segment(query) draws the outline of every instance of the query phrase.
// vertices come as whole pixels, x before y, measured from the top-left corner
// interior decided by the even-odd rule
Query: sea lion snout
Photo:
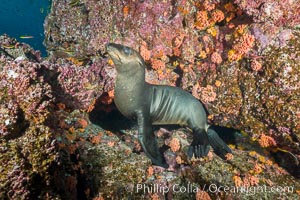
[[[118,65],[122,63],[121,57],[122,57],[120,52],[120,48],[122,48],[122,46],[118,44],[112,43],[107,43],[106,46],[106,52],[110,57],[113,61],[115,65]]]
[[[113,43],[107,43],[105,46],[106,52],[108,53],[113,50]]]
[[[129,49],[129,47],[121,45],[122,44],[111,43],[107,43],[106,46],[106,50],[107,52],[116,51],[122,51],[126,49]]]
[[[110,42],[109,44],[108,42],[105,46],[106,53],[108,51],[109,51]]]
[[[106,44],[106,50],[108,53],[114,51],[119,54],[123,54],[125,56],[129,56],[133,54],[134,50],[129,47],[119,44],[113,43],[110,43]]]
[[[135,63],[139,65],[139,67],[142,66],[144,66],[144,62],[140,55],[133,49],[127,46],[119,44],[113,43],[109,43],[107,44],[106,45],[106,52],[107,52],[114,63],[116,67],[122,65],[122,68],[125,68],[124,65],[129,67],[134,65]]]

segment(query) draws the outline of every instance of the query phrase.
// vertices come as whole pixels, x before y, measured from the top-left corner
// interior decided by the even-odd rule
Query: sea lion
[[[114,92],[114,101],[116,106],[123,115],[130,119],[137,119],[138,129],[138,138],[145,153],[151,160],[153,164],[167,168],[168,166],[159,150],[154,133],[152,129],[152,125],[167,125],[176,124],[190,127],[193,132],[193,140],[188,150],[188,156],[202,157],[207,155],[209,150],[209,145],[211,145],[216,153],[224,159],[227,153],[231,153],[231,149],[227,146],[213,129],[211,129],[207,123],[207,116],[203,106],[194,96],[180,88],[176,87],[161,85],[155,85],[145,82],[145,69],[146,65],[143,59],[137,51],[129,47],[118,44],[110,43],[106,45],[106,50],[116,67],[117,73]]]

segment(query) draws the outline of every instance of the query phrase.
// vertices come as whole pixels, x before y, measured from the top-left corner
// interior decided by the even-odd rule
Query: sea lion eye
[[[124,50],[125,54],[130,55],[132,54],[132,52],[130,48],[126,47],[124,47]]]

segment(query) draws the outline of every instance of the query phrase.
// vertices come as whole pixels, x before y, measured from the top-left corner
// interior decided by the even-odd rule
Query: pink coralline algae
[[[243,35],[242,37],[238,39],[237,44],[236,43],[233,47],[233,49],[242,54],[243,54],[247,53],[254,44],[255,39],[253,35],[247,34]]]
[[[174,138],[170,141],[169,145],[172,151],[175,152],[179,150],[180,148],[180,143],[179,139],[175,138]]]
[[[181,2],[177,3],[170,1],[123,1],[89,1],[83,0],[79,6],[72,6],[72,4],[65,3],[58,1],[52,1],[55,8],[48,17],[45,24],[46,33],[46,43],[49,48],[56,49],[51,52],[51,57],[55,59],[61,55],[67,58],[66,52],[75,56],[87,58],[105,52],[105,44],[112,41],[130,46],[138,50],[151,67],[153,58],[153,65],[156,69],[156,60],[163,60],[166,65],[167,60],[162,59],[167,56],[173,56],[173,51],[178,57],[181,53],[181,48],[177,40],[182,43],[181,35],[185,32],[182,25],[183,15],[179,14],[177,8],[183,6]],[[164,73],[157,72],[157,77],[159,76],[161,80],[166,82],[171,75],[168,70],[161,69]],[[72,42],[70,30],[78,30],[73,38],[76,42]],[[74,14],[69,19],[65,14],[68,9]],[[62,19],[56,19],[59,15],[63,15]],[[73,23],[70,27],[69,23]]]
[[[34,121],[36,123],[42,123],[47,117],[49,113],[48,107],[53,100],[51,86],[44,81],[44,77],[37,73],[41,70],[42,66],[38,64],[25,61],[17,62],[11,61],[7,61],[5,65],[2,68],[0,75],[1,79],[0,84],[1,91],[6,93],[3,94],[10,103],[10,105],[13,105],[12,102],[15,102],[25,115],[26,120]]]
[[[12,171],[8,174],[8,179],[11,184],[11,186],[10,184],[11,190],[9,190],[7,194],[8,194],[9,198],[13,199],[18,198],[21,196],[25,199],[29,198],[30,197],[30,193],[29,188],[26,188],[28,183],[30,180],[29,176],[24,172],[20,170],[21,166],[15,166]]]
[[[225,17],[224,18],[224,13],[220,10],[214,10],[216,11],[212,12],[212,18],[213,22],[221,22]]]
[[[203,102],[210,114],[212,123],[220,126],[224,126],[240,130],[251,136],[256,133],[262,144],[267,146],[263,136],[270,137],[268,144],[274,144],[278,147],[290,151],[298,157],[300,151],[298,143],[299,133],[299,101],[297,97],[299,86],[299,74],[297,68],[299,61],[299,31],[296,26],[299,22],[299,5],[296,1],[246,0],[235,0],[234,2],[210,0],[190,1],[182,0],[178,1],[166,0],[125,1],[91,0],[67,1],[53,0],[53,7],[45,24],[45,42],[50,55],[50,62],[56,62],[56,68],[51,71],[56,74],[55,78],[56,84],[51,85],[56,102],[63,103],[68,108],[60,110],[67,110],[71,107],[91,111],[94,105],[98,103],[107,107],[113,100],[114,66],[106,63],[104,56],[106,42],[113,42],[125,44],[139,51],[147,64],[146,75],[147,81],[154,84],[162,84],[179,86],[190,92],[197,98]],[[17,120],[14,110],[9,113],[12,124]],[[13,101],[9,100],[17,110],[22,107]],[[269,133],[270,127],[274,127],[274,134]],[[7,108],[0,108],[7,112]],[[184,156],[179,156],[185,161]],[[114,147],[118,146],[116,141]]]
[[[210,24],[208,17],[208,15],[207,11],[198,11],[197,13],[195,27],[200,30],[202,30],[208,27]]]
[[[0,127],[0,162],[5,164],[0,166],[0,184],[1,186],[0,199],[32,199],[36,195],[32,188],[35,184],[36,177],[39,177],[39,186],[36,190],[42,191],[38,188],[46,188],[52,181],[50,175],[50,166],[52,166],[56,158],[55,153],[55,142],[53,132],[45,125],[50,118],[55,100],[54,94],[52,88],[52,83],[48,82],[49,77],[52,65],[46,62],[42,64],[39,56],[39,52],[36,52],[27,45],[20,43],[4,35],[0,37]]]
[[[211,58],[211,60],[213,63],[220,64],[222,63],[222,59],[221,55],[217,52],[213,52],[215,53],[212,53]]]
[[[273,23],[277,25],[288,25],[290,26],[295,25],[300,23],[300,17],[294,14],[298,13],[300,8],[298,4],[294,1],[288,0],[279,1],[265,0],[259,0],[255,1],[251,0],[247,0],[243,1],[239,0],[235,0],[235,3],[249,15],[252,16],[256,23],[257,22],[264,22],[265,20],[269,21],[266,23]]]
[[[208,85],[205,87],[200,87],[197,83],[193,88],[192,94],[197,98],[201,100],[204,103],[212,102],[215,101],[215,100],[217,96],[216,92],[214,91],[214,87],[210,85]],[[197,94],[200,93],[200,96]]]
[[[286,45],[286,43],[280,44],[280,42],[277,42],[282,35],[282,33],[287,33],[286,31],[290,32],[289,28],[299,25],[300,21],[300,16],[295,13],[300,13],[300,7],[297,1],[283,0],[284,1],[261,0],[256,1],[250,0],[240,1],[242,0],[235,0],[236,5],[246,13],[256,22],[252,24],[252,29],[255,35],[256,39],[260,42],[259,47],[263,49],[268,45],[275,45],[279,47]]]
[[[286,46],[289,40],[293,38],[293,31],[290,29],[287,29],[283,30],[277,35],[278,37],[277,41],[275,43],[276,46],[280,46],[281,47]]]
[[[160,69],[164,69],[165,67],[165,63],[163,61],[159,60],[153,59],[151,63],[152,63],[151,67],[156,70]]]
[[[261,134],[260,138],[258,140],[259,144],[263,147],[269,147],[276,146],[276,141],[271,137],[264,134]]]
[[[234,41],[233,49],[228,52],[228,60],[231,61],[235,61],[239,60],[252,48],[254,44],[255,38],[253,35],[246,33],[247,34],[243,34]],[[239,29],[236,30],[239,31]]]
[[[10,100],[6,100],[6,104],[2,103],[0,105],[0,136],[5,136],[15,131],[14,129],[17,129],[18,124],[17,123],[18,118],[19,118],[18,114],[19,110],[20,109],[18,104],[14,101],[11,98]],[[5,99],[3,99],[0,97],[1,102]]]
[[[201,95],[200,100],[201,98],[201,101],[205,102],[205,103],[214,101],[215,100],[217,95],[214,90],[213,86],[209,85],[205,86],[207,87],[201,87],[200,89]]]
[[[59,76],[58,77],[58,83],[59,81],[61,91],[57,91],[58,95],[58,100],[65,103],[69,106],[77,108],[87,109],[90,104],[101,95],[104,91],[108,92],[108,91],[112,90],[113,83],[115,75],[115,70],[108,68],[103,68],[103,62],[97,62],[99,63],[94,63],[90,66],[63,65],[58,67]],[[101,78],[102,73],[108,80],[104,83]],[[67,100],[69,95],[70,98],[69,101]],[[68,94],[67,96],[63,94]]]
[[[140,47],[140,48],[139,52],[141,56],[142,56],[145,61],[149,61],[151,57],[151,51],[149,51],[146,43],[144,41]]]
[[[253,60],[251,63],[251,67],[253,71],[258,71],[262,69],[262,64],[256,60]]]
[[[203,3],[204,9],[208,11],[213,11],[211,10],[215,9],[215,4],[208,0],[205,0]]]
[[[283,180],[295,179],[270,175],[274,170],[274,166],[256,165],[257,162],[263,162],[263,158],[247,156],[247,152],[238,148],[234,149],[236,153],[233,159],[231,155],[226,156],[231,162],[223,162],[210,152],[208,158],[190,162],[185,153],[190,137],[183,137],[187,130],[170,139],[171,132],[160,137],[159,145],[165,144],[171,146],[164,155],[171,168],[157,170],[143,153],[131,153],[141,151],[141,147],[130,130],[124,130],[125,134],[120,134],[115,131],[106,131],[89,121],[89,111],[93,110],[93,105],[106,107],[112,102],[115,71],[113,66],[108,64],[101,51],[96,51],[104,44],[91,44],[89,39],[83,45],[79,45],[85,37],[77,37],[86,31],[76,33],[77,42],[65,41],[59,34],[55,35],[54,44],[59,45],[60,49],[51,50],[51,57],[48,61],[34,62],[21,58],[7,58],[0,52],[1,85],[0,89],[1,113],[0,118],[4,134],[0,135],[0,161],[7,164],[0,167],[0,199],[4,194],[4,199],[33,199],[37,197],[45,199],[76,199],[79,195],[86,199],[99,198],[125,198],[130,196],[144,199],[146,195],[125,190],[120,193],[120,188],[133,188],[135,183],[156,184],[166,186],[179,185],[189,181],[194,185],[213,181],[217,176],[219,182],[234,185],[234,182],[249,186],[264,184],[264,178],[271,178],[275,185],[281,185]],[[121,30],[117,27],[125,27],[120,33],[112,36],[117,42],[123,40],[141,52],[147,63],[147,77],[156,83],[179,85],[192,92],[194,96],[201,100],[210,112],[209,119],[215,124],[239,129],[249,134],[256,133],[262,146],[286,148],[299,157],[297,143],[292,139],[297,137],[299,125],[298,99],[292,94],[297,93],[298,83],[297,63],[299,59],[299,45],[278,49],[270,47],[270,51],[266,52],[263,59],[257,53],[254,45],[245,50],[239,59],[233,62],[226,60],[227,51],[234,50],[233,46],[242,41],[245,35],[252,35],[251,24],[240,28],[235,22],[242,14],[234,13],[237,19],[230,19],[233,25],[229,27],[226,20],[233,14],[225,12],[224,6],[216,0],[208,14],[211,24],[207,29],[199,30],[193,26],[197,11],[203,10],[202,5],[188,3],[192,1],[179,1],[178,6],[184,6],[177,13],[177,7],[167,0],[162,4],[143,1],[147,20],[159,19],[153,24],[156,35],[146,31],[149,37],[137,34],[127,21],[108,30],[102,35],[97,35],[100,42],[108,40],[105,34]],[[113,7],[109,7],[108,1],[78,1],[79,6],[74,6],[76,2],[59,1],[60,5],[64,3],[66,9],[69,5],[72,11],[102,15],[93,9],[92,3],[101,5],[106,2],[110,12],[114,10],[123,11],[120,15],[133,21],[136,7],[141,1],[131,1],[126,5],[119,6],[118,2],[113,2]],[[164,25],[174,19],[182,18],[173,35],[168,37],[168,31],[173,30],[171,26]],[[214,24],[211,15],[217,9],[221,10],[226,18]],[[16,82],[28,97],[22,96],[21,91],[7,90],[20,76],[25,80]],[[191,197],[212,199],[221,197],[211,193],[207,194],[198,191]],[[190,194],[169,192],[168,198],[178,199],[191,198]],[[264,66],[258,73],[251,69],[250,63],[256,60]],[[25,124],[14,138],[11,133],[16,126],[20,125],[19,120]],[[151,69],[151,63],[160,60],[162,65],[156,69]],[[60,27],[62,33],[68,33],[77,27],[72,25],[72,29]],[[98,112],[100,121],[108,119],[103,112]],[[290,40],[298,35],[293,30],[292,34],[283,34],[282,38],[291,35]],[[151,11],[153,4],[162,17],[156,18],[155,11]],[[166,5],[175,6],[168,14]],[[153,198],[164,198],[159,194],[155,195],[151,194]],[[244,198],[234,194],[228,198]],[[148,18],[150,11],[154,12],[153,18]],[[274,132],[268,132],[269,127],[274,127]],[[244,147],[246,137],[241,137]],[[162,143],[163,139],[167,139],[170,143]],[[235,172],[238,178],[231,180]],[[89,3],[88,11],[83,8]],[[251,174],[241,175],[250,170]],[[233,7],[227,12],[235,12]],[[112,117],[113,124],[118,120]],[[137,26],[142,21],[136,20]],[[129,8],[125,13],[124,6]],[[247,148],[252,147],[249,141]],[[236,168],[241,164],[243,169]],[[101,26],[108,25],[104,21]],[[58,19],[57,27],[61,26]],[[52,189],[54,184],[58,189]],[[287,40],[288,44],[294,44]]]

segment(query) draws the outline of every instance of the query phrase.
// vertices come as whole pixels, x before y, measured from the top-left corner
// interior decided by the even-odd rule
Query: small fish
[[[71,50],[60,48],[59,51],[63,52],[69,55],[69,56],[73,56],[75,52]]]
[[[21,39],[31,39],[35,37],[28,35],[24,35],[19,37]]]
[[[11,49],[15,48],[15,45],[2,45],[3,48],[7,49]]]
[[[17,57],[14,61],[19,62],[20,62],[26,59],[26,57],[22,56]]]
[[[73,0],[68,4],[72,7],[79,6],[80,5],[80,1],[78,0]]]

